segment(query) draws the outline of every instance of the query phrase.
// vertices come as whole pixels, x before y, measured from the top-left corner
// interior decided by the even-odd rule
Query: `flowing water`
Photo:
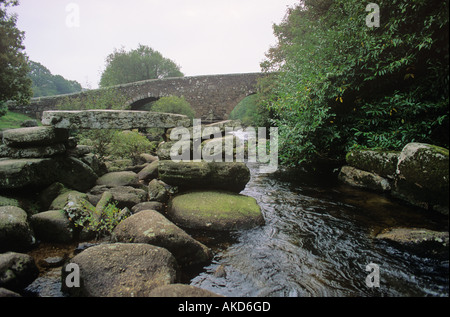
[[[428,247],[424,250],[406,248],[391,242],[375,239],[375,235],[383,229],[391,227],[417,227],[448,231],[448,218],[406,206],[384,196],[354,189],[341,185],[332,178],[321,176],[313,177],[298,170],[280,169],[275,173],[269,174],[260,173],[258,165],[249,165],[252,177],[246,188],[242,193],[255,198],[262,209],[266,224],[254,229],[235,233],[228,244],[221,244],[216,250],[216,255],[212,263],[189,283],[222,295],[238,297],[330,297],[375,296],[449,296],[449,273],[448,250],[434,254]],[[366,278],[372,271],[366,271],[366,266],[371,263],[379,265],[380,287],[367,287]]]

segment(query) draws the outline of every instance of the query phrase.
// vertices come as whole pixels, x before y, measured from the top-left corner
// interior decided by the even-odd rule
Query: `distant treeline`
[[[82,85],[76,81],[66,79],[60,75],[53,75],[46,67],[39,63],[30,60],[28,64],[30,69],[29,76],[32,81],[32,85],[33,97],[37,97],[57,95],[73,93],[82,91]]]

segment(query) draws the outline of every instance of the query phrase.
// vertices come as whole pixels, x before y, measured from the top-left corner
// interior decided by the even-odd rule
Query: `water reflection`
[[[191,280],[191,284],[228,296],[244,297],[249,296],[266,297],[329,296],[337,297],[350,296],[448,296],[448,255],[432,257],[421,255],[386,242],[373,239],[374,235],[384,228],[395,226],[418,226],[438,230],[448,230],[446,223],[440,216],[431,217],[423,211],[401,205],[386,197],[349,188],[322,177],[316,179],[305,174],[301,176],[292,170],[282,170],[273,174],[259,174],[256,165],[249,165],[252,172],[252,179],[242,193],[254,197],[261,206],[266,222],[266,226],[237,233],[233,244],[218,249],[213,263],[205,268],[204,272]],[[367,275],[366,266],[371,262],[380,265],[380,288],[368,288],[365,281]],[[223,274],[216,274],[219,267]]]

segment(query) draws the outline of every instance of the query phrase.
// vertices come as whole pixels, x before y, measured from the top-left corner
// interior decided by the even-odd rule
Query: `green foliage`
[[[92,148],[92,153],[96,155],[98,159],[102,162],[104,162],[107,156],[111,155],[111,144],[116,135],[119,131],[108,129],[97,129],[81,132],[78,136],[79,140],[79,144],[87,145]]]
[[[6,102],[0,101],[0,117],[1,117],[7,114],[8,110],[8,108]]]
[[[134,164],[138,164],[139,160],[139,156],[143,153],[149,153],[154,149],[154,145],[143,135],[136,131],[122,131],[115,134],[111,141],[110,148],[110,153],[116,157],[123,158],[131,158]]]
[[[258,99],[258,95],[250,95],[242,100],[233,110],[230,115],[230,120],[240,120],[244,126],[249,126],[258,127],[267,125],[265,123],[267,119],[267,111],[259,106]]]
[[[67,94],[82,91],[82,86],[77,82],[64,79],[61,75],[52,75],[50,71],[46,67],[39,63],[31,61],[29,61],[29,65],[30,71],[28,75],[32,81],[33,97],[48,96],[54,95]]]
[[[89,231],[96,233],[97,239],[111,234],[115,228],[119,223],[127,218],[126,214],[122,212],[122,210],[117,207],[117,203],[110,203],[105,206],[102,210],[99,210],[95,207],[87,203],[83,203],[82,206],[83,209],[81,214],[75,219],[73,219],[75,227],[80,227],[84,228]]]
[[[23,51],[24,47],[22,43],[24,38],[24,32],[17,29],[16,25],[17,19],[17,15],[9,15],[5,9],[9,6],[14,6],[18,4],[18,1],[0,0],[0,116],[6,114],[4,102],[9,100],[13,100],[27,105],[32,94],[31,87],[31,81],[27,76],[29,70],[27,63],[28,58]]]
[[[100,84],[101,87],[105,87],[145,80],[152,79],[159,79],[171,77],[182,77],[184,73],[181,73],[180,68],[176,63],[169,59],[163,57],[162,54],[147,46],[141,45],[136,49],[128,52],[123,48],[116,50],[106,58],[106,67],[101,77]]]
[[[55,107],[61,110],[78,110],[101,109],[106,109],[121,110],[125,109],[126,98],[120,94],[113,88],[107,88],[97,91],[88,91],[81,94],[81,96],[75,97],[66,96],[62,102]],[[95,155],[103,162],[107,156],[111,155],[111,146],[112,140],[116,137],[117,131],[113,130],[105,129],[81,131],[76,131],[79,144],[87,145],[91,146]]]
[[[163,97],[158,100],[154,102],[151,108],[151,111],[158,112],[168,113],[179,114],[185,115],[192,119],[195,117],[195,113],[190,104],[182,97],[170,96],[168,97]]]
[[[448,23],[449,1],[401,0],[381,0],[377,2],[381,10],[379,29],[366,27],[366,3],[358,0],[306,0],[298,6],[290,9],[284,21],[279,25],[274,26],[274,32],[280,43],[268,52],[266,61],[260,66],[272,77],[261,84],[261,98],[265,106],[273,112],[272,123],[280,128],[280,159],[282,163],[295,165],[322,157],[342,159],[347,151],[355,147],[383,148],[389,150],[398,150],[410,142],[426,142],[448,147],[448,66]]]

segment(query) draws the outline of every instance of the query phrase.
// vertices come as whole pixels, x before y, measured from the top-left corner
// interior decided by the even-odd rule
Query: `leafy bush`
[[[78,135],[79,140],[79,144],[87,145],[91,147],[93,152],[97,157],[100,161],[104,162],[107,156],[111,155],[111,144],[113,140],[116,136],[118,132],[117,130],[103,129],[101,130],[91,130],[83,132]]]
[[[193,110],[191,106],[183,97],[170,96],[168,97],[163,97],[154,103],[150,111],[158,112],[178,114],[185,115],[192,119],[193,119],[195,115],[195,111]]]
[[[122,158],[131,158],[134,164],[138,164],[140,155],[143,153],[148,153],[152,151],[154,146],[145,136],[136,131],[122,131],[115,134],[111,141],[110,150],[112,155]]]
[[[274,26],[274,32],[279,40],[279,44],[268,52],[267,59],[261,66],[272,77],[261,84],[261,97],[266,108],[273,112],[272,124],[279,127],[280,161],[285,164],[296,165],[323,157],[343,160],[346,152],[355,147],[398,150],[410,142],[426,142],[448,147],[448,105],[449,101],[448,26],[449,1],[431,1],[381,0],[377,2],[381,10],[379,27],[371,28],[366,25],[366,3],[358,0],[305,0],[296,7],[289,10],[284,21],[279,25]]]
[[[8,110],[7,106],[5,102],[0,101],[0,117],[4,116],[4,114],[5,116]]]
[[[98,239],[104,236],[110,235],[115,228],[119,223],[127,218],[127,214],[117,207],[117,203],[110,203],[105,206],[102,211],[98,209],[87,203],[82,204],[83,212],[78,214],[78,218],[73,219],[75,227],[81,227],[91,232],[95,232]]]

